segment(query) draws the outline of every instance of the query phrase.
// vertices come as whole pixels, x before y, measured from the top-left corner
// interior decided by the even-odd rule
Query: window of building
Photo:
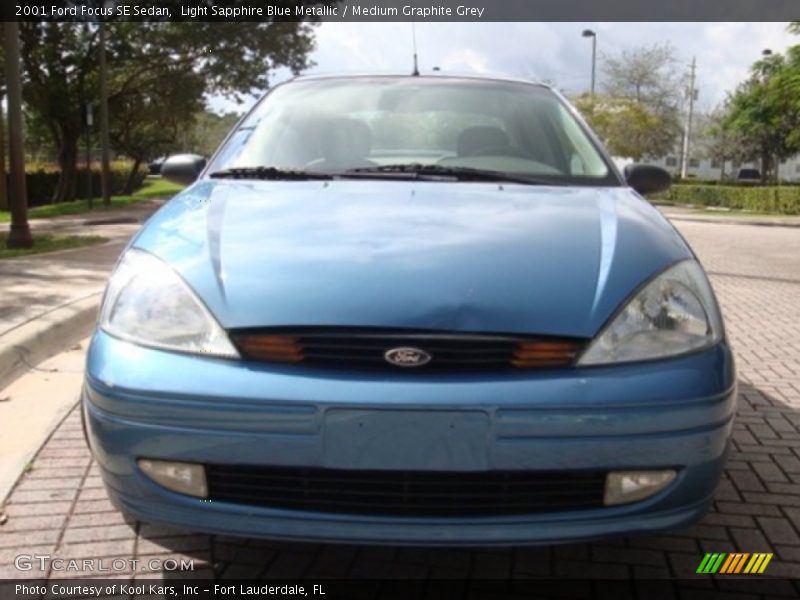
[[[667,158],[666,156],[666,166],[671,167],[676,167],[677,165],[677,158],[672,156],[668,156]]]
[[[714,158],[712,159],[711,160],[711,168],[717,169],[722,167],[722,162],[718,159]]]
[[[688,162],[690,168],[697,168],[701,165],[700,164],[699,160],[695,158],[690,158]]]

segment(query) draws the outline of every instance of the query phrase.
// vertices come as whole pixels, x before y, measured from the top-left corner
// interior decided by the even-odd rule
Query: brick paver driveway
[[[114,557],[129,558],[195,558],[195,577],[371,577],[493,579],[504,581],[510,593],[524,595],[521,579],[539,576],[627,578],[692,577],[704,552],[775,552],[766,574],[786,578],[800,578],[800,229],[681,222],[677,223],[708,269],[723,307],[738,362],[741,397],[733,452],[712,512],[694,528],[666,535],[540,548],[430,549],[293,544],[186,533],[140,523],[127,524],[110,504],[81,437],[78,413],[74,411],[43,449],[5,506],[9,521],[0,528],[0,578],[21,575],[11,564],[18,554],[46,553],[63,558]],[[725,588],[725,580],[691,582],[687,595]],[[553,586],[552,595],[591,595],[597,587],[573,587]],[[796,595],[792,582],[772,589],[774,595]],[[139,571],[120,574],[135,578],[154,575]],[[39,576],[36,570],[23,575]],[[630,594],[620,589],[620,598]],[[545,591],[536,586],[537,596]]]

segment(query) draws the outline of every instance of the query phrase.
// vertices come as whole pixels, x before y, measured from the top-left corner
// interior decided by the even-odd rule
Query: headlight
[[[723,333],[721,317],[709,283],[701,267],[694,260],[687,260],[670,268],[645,285],[589,346],[578,362],[581,366],[634,361],[668,357],[708,347],[721,341]]]
[[[111,335],[142,345],[168,350],[225,357],[238,357],[238,353],[221,327],[184,281],[165,263],[145,251],[130,249],[123,257],[109,281],[100,315],[100,327]]]

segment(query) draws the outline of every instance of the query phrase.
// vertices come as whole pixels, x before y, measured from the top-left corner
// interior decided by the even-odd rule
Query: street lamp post
[[[696,58],[693,58],[690,68],[690,79],[688,91],[688,99],[689,103],[683,141],[681,163],[681,179],[685,179],[687,175],[689,159],[691,130],[692,130],[693,112],[695,97],[697,93],[695,89],[696,63]]]
[[[9,186],[9,205],[11,213],[11,223],[6,245],[10,248],[29,248],[34,245],[27,218],[27,199],[24,157],[23,123],[22,110],[18,22],[6,20],[3,24],[3,45],[4,49],[8,100]]]
[[[585,29],[582,33],[583,37],[592,37],[592,54],[591,77],[591,94],[594,98],[595,93],[596,67],[596,49],[597,35],[594,31],[589,29]]]

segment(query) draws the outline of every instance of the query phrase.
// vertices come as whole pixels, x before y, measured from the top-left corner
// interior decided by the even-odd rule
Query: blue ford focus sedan
[[[711,501],[725,461],[735,409],[735,370],[717,303],[705,273],[684,239],[642,196],[669,186],[668,173],[638,164],[619,173],[596,137],[566,100],[546,86],[499,79],[411,76],[297,79],[272,89],[241,121],[208,164],[187,155],[167,160],[162,175],[192,184],[161,208],[132,240],[110,278],[88,356],[82,406],[87,436],[112,500],[122,511],[142,520],[219,533],[314,541],[428,545],[537,544],[686,527],[701,517]]]

